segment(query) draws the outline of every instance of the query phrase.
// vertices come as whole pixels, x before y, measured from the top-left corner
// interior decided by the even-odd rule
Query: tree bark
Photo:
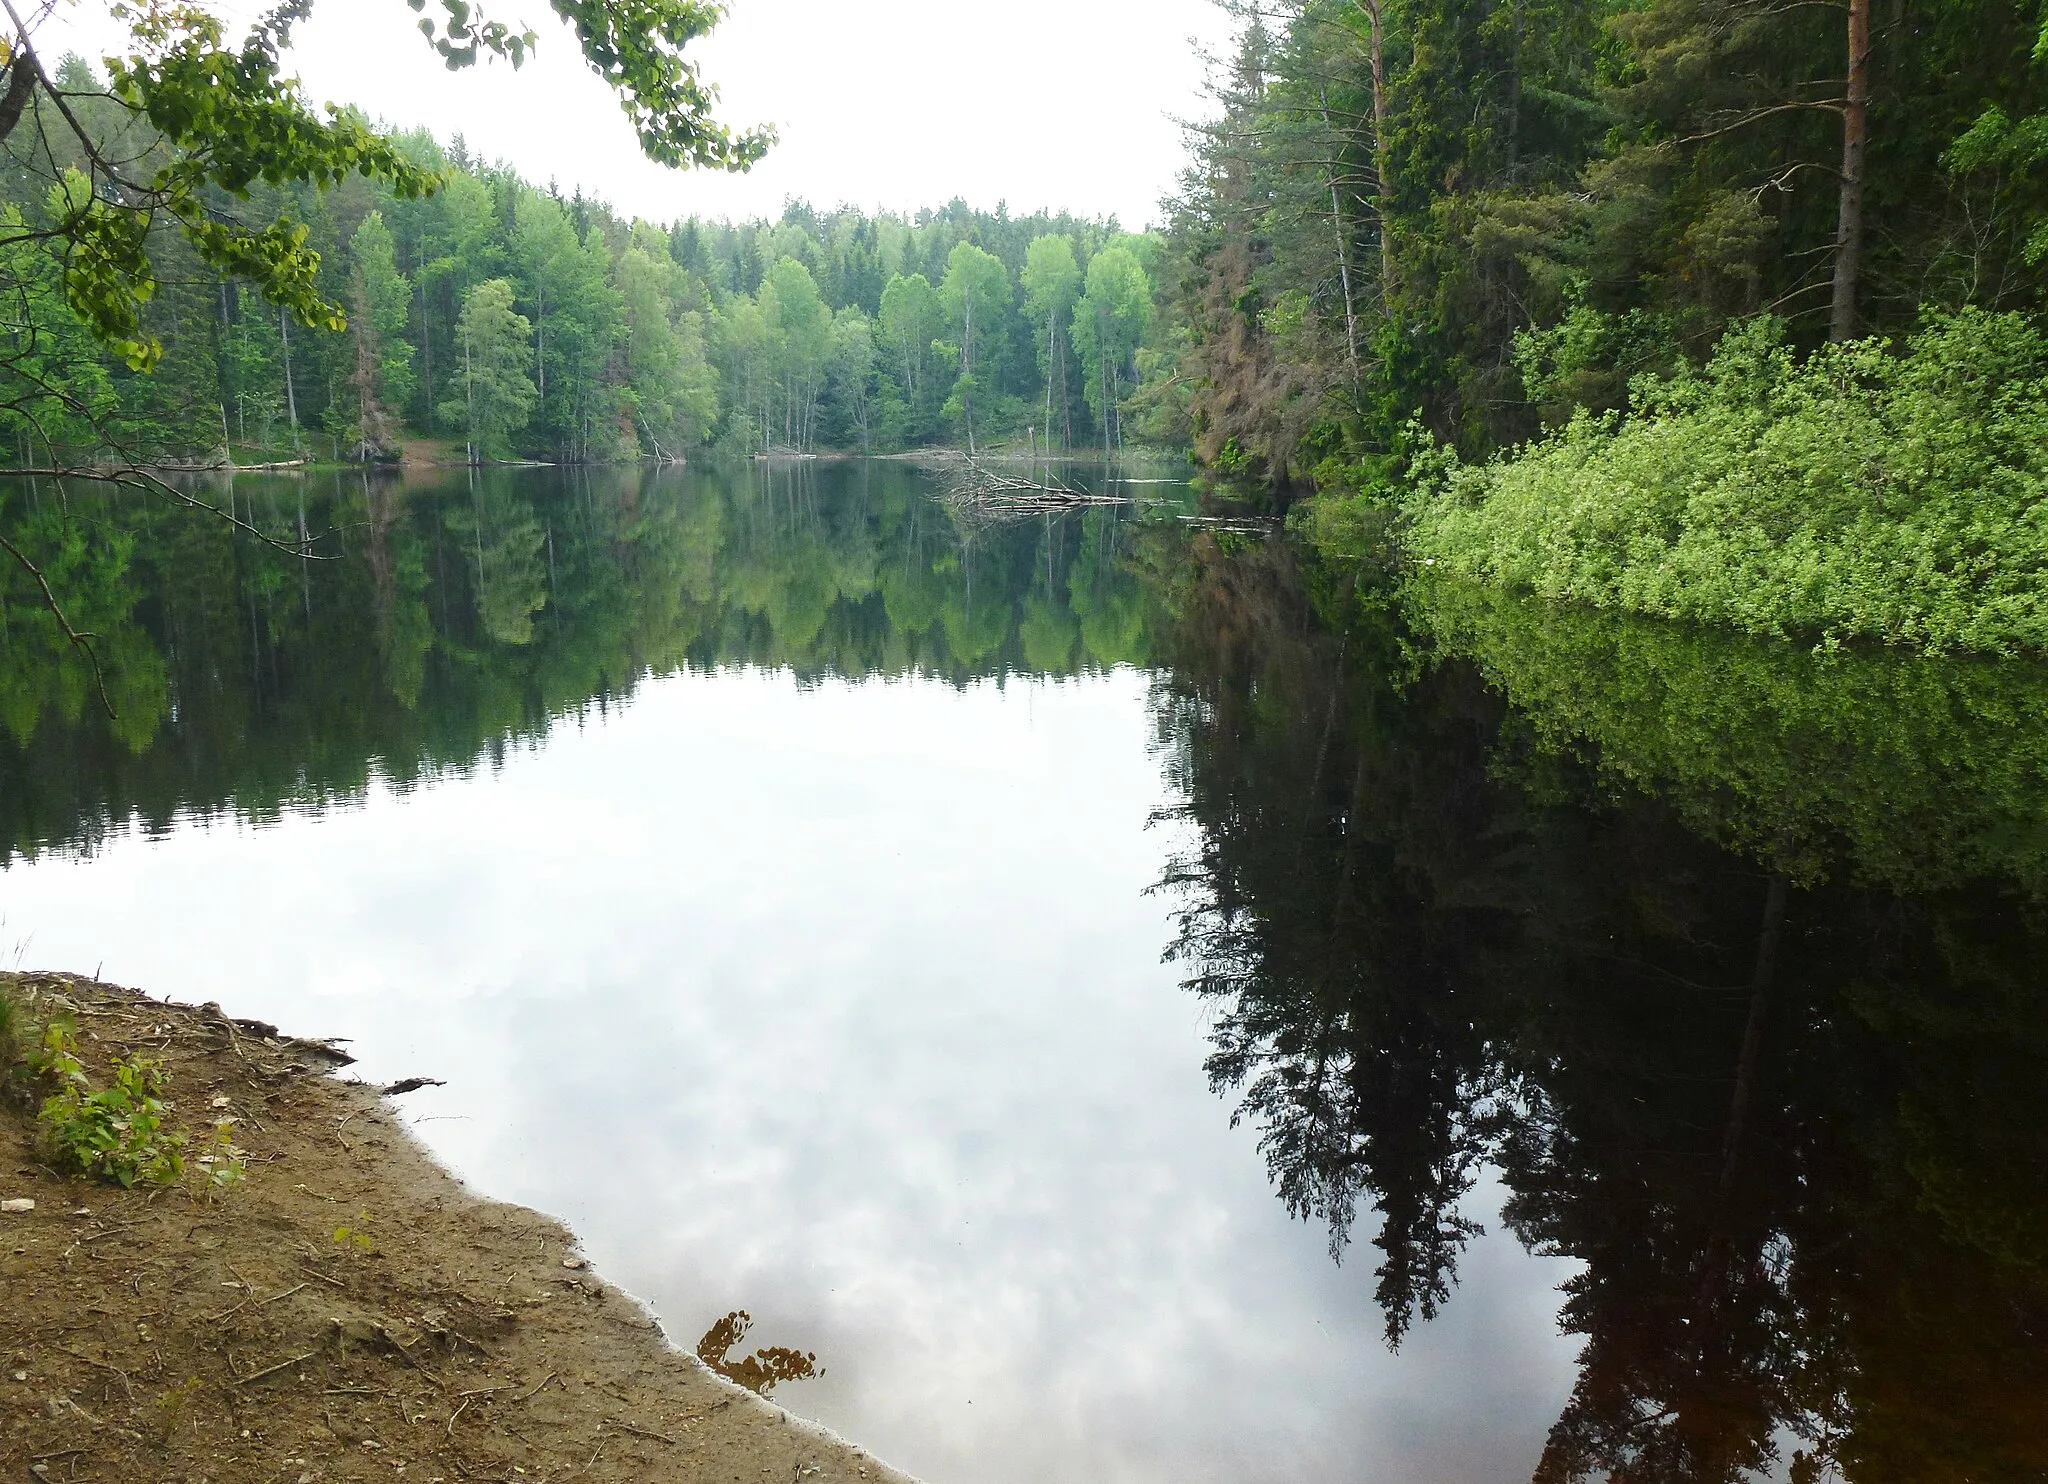
[[[1349,260],[1348,230],[1341,205],[1336,168],[1334,162],[1328,173],[1334,227],[1337,241],[1338,264],[1345,309],[1348,355],[1354,381],[1358,378],[1359,366],[1357,320]],[[1325,92],[1321,98],[1323,121],[1334,153],[1336,141]]]
[[[1383,305],[1391,319],[1395,276],[1389,224],[1388,201],[1392,191],[1392,174],[1386,141],[1387,133],[1388,96],[1384,59],[1385,41],[1383,0],[1358,0],[1368,19],[1374,122],[1373,155],[1376,187],[1373,204],[1379,229],[1382,278],[1381,289]]]
[[[1843,111],[1843,149],[1837,241],[1834,265],[1830,341],[1839,342],[1853,338],[1857,329],[1858,284],[1864,232],[1864,181],[1867,135],[1868,62],[1870,47],[1870,0],[1848,0],[1848,69]]]
[[[8,71],[8,80],[4,95],[0,95],[0,141],[4,141],[15,130],[34,90],[40,72],[33,55],[23,39],[17,41],[14,56]]]
[[[294,451],[298,450],[300,439],[300,427],[296,404],[295,385],[291,362],[291,350],[288,325],[288,312],[280,307],[280,329],[282,357],[289,418],[293,436]]]

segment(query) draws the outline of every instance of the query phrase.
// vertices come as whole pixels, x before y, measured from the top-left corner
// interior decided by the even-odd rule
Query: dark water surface
[[[707,473],[518,471],[398,482],[245,477],[207,492],[267,529],[335,529],[332,563],[297,563],[206,518],[48,485],[3,494],[62,570],[107,660],[111,723],[15,572],[0,583],[0,951],[354,1041],[368,1078],[445,1077],[406,1103],[422,1138],[479,1189],[568,1217],[605,1273],[649,1299],[680,1344],[744,1306],[762,1342],[815,1350],[828,1372],[777,1397],[938,1484],[996,1481],[2042,1479],[2048,1468],[2048,679],[2038,667],[1809,651],[1553,610],[1302,554],[1281,534],[1191,524],[1186,490],[1134,485],[1157,503],[1003,524],[963,523],[907,467],[881,464]]]

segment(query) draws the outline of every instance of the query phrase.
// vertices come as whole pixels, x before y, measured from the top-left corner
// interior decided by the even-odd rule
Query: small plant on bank
[[[374,1242],[367,1229],[371,1219],[366,1212],[359,1212],[355,1219],[358,1225],[354,1226],[343,1225],[335,1230],[332,1238],[333,1242],[351,1256],[366,1257],[374,1251]]]
[[[22,1063],[22,1039],[25,1021],[19,1006],[7,990],[0,987],[0,1105],[17,1103],[23,1099],[26,1089],[25,1068]]]
[[[190,1161],[198,1191],[209,1199],[241,1183],[246,1176],[246,1152],[233,1142],[233,1120],[220,1120],[215,1123],[212,1133],[201,1147],[202,1151]]]
[[[123,1187],[175,1185],[184,1178],[187,1135],[166,1123],[169,1106],[162,1096],[164,1080],[160,1064],[143,1056],[112,1061],[113,1085],[95,1091],[76,1054],[75,1033],[67,1021],[55,1019],[46,1027],[36,1063],[41,1074],[59,1088],[45,1100],[38,1121],[41,1151],[54,1167],[71,1173],[111,1180]]]
[[[116,1058],[111,1062],[112,1084],[96,1090],[77,1055],[75,1023],[60,1015],[42,1027],[38,1045],[26,1062],[41,1083],[57,1087],[43,1102],[37,1123],[40,1154],[56,1169],[81,1176],[109,1180],[125,1188],[174,1186],[193,1176],[199,1192],[209,1197],[239,1183],[246,1175],[246,1156],[232,1141],[232,1121],[217,1122],[196,1156],[188,1161],[191,1134],[168,1121],[172,1106],[164,1097],[165,1077],[160,1063],[147,1057]]]

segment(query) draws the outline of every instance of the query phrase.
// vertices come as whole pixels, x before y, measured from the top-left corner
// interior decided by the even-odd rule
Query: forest
[[[310,323],[233,275],[208,267],[169,229],[152,232],[160,287],[140,315],[162,358],[137,372],[75,322],[59,274],[34,236],[12,245],[1,271],[22,284],[7,331],[41,341],[34,368],[51,392],[10,409],[4,438],[28,468],[48,444],[75,458],[110,452],[199,464],[393,458],[408,438],[448,439],[461,457],[577,463],[685,459],[714,445],[730,452],[887,451],[935,443],[1033,442],[1058,449],[1119,447],[1152,312],[1159,238],[1120,231],[1115,222],[970,210],[962,200],[909,218],[792,203],[776,222],[626,221],[603,203],[527,182],[514,169],[413,131],[392,143],[435,187],[410,195],[403,179],[255,184],[244,212],[303,223],[321,297],[343,309],[342,324]],[[64,198],[47,177],[88,163],[67,116],[34,114],[11,149],[0,211],[32,234],[61,216]],[[119,127],[89,106],[104,82],[76,56],[59,73],[60,86],[87,97],[77,116],[87,134]]]
[[[232,59],[266,104],[311,119],[281,72],[287,22],[231,51],[223,30],[168,34],[105,73],[74,56],[11,117],[0,181],[0,336],[7,344],[0,440],[23,468],[391,460],[421,442],[434,461],[579,463],[947,447],[1120,455],[1136,444],[1189,453],[1223,490],[1281,510],[1309,495],[1303,529],[1335,553],[1390,545],[1421,566],[1554,599],[1777,635],[1992,653],[2048,651],[2048,343],[2038,322],[2048,234],[2048,28],[2013,0],[1963,0],[1926,13],[1854,0],[1304,0],[1274,9],[1228,0],[1237,40],[1212,66],[1212,109],[1188,125],[1188,166],[1156,229],[953,202],[909,216],[790,202],[776,221],[641,221],[420,132],[397,134],[343,109],[303,158],[230,157],[215,134],[178,132],[192,101],[156,96]],[[705,160],[649,134],[655,155],[744,169],[772,140],[717,132],[698,117],[681,125]],[[156,167],[165,210],[113,206],[139,194],[107,152],[146,122],[136,158]],[[519,42],[479,32],[460,55]]]
[[[2048,406],[2048,346],[2037,333],[2048,231],[2048,38],[2036,7],[1981,0],[1919,8],[1860,0],[1631,0],[1310,0],[1277,10],[1242,6],[1236,54],[1218,61],[1215,114],[1192,131],[1193,159],[1167,228],[1158,366],[1172,379],[1171,410],[1203,463],[1258,485],[1320,491],[1320,538],[1360,551],[1393,521],[1412,556],[1481,580],[1603,606],[1753,629],[1994,652],[2042,648],[2048,553],[2037,516],[2048,482],[2038,431]]]

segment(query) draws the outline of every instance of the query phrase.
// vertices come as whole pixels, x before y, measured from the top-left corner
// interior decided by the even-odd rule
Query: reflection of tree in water
[[[1506,1224],[1526,1246],[1586,1264],[1566,1288],[1562,1323],[1584,1340],[1577,1383],[1535,1473],[1540,1480],[1736,1480],[1785,1465],[1800,1479],[2025,1479],[2048,1470],[2048,1106],[2037,1070],[2048,1044],[2040,969],[2048,922],[2039,897],[1942,861],[1924,812],[1945,807],[1972,824],[1962,847],[1974,869],[1997,838],[2016,861],[2041,804],[2008,774],[1967,768],[1912,801],[1911,848],[1868,849],[1865,860],[1919,860],[1928,875],[1869,887],[1829,879],[1815,842],[1878,839],[1874,798],[1839,781],[1799,794],[1850,800],[1856,829],[1828,828],[1817,803],[1791,819],[1800,888],[1769,867],[1789,835],[1759,830],[1752,796],[1734,797],[1741,827],[1707,828],[1713,792],[1697,769],[1660,793],[1641,758],[1602,760],[1602,744],[1642,730],[1570,737],[1506,705],[1465,662],[1415,659],[1421,643],[1387,607],[1353,603],[1341,573],[1293,570],[1285,547],[1203,545],[1175,590],[1178,614],[1156,706],[1168,768],[1198,841],[1168,877],[1184,903],[1175,951],[1218,1010],[1210,1074],[1257,1126],[1283,1201],[1328,1223],[1339,1248],[1362,1201],[1379,1216],[1377,1288],[1392,1342],[1447,1298],[1469,1227],[1458,1204],[1483,1160],[1507,1186]],[[1928,757],[1965,755],[1978,743],[1895,735],[1883,745]],[[1685,682],[1667,655],[1661,688],[1732,689],[1709,673]],[[1541,670],[1542,646],[1514,650],[1525,677]],[[1611,674],[1597,706],[1617,713],[1623,685]],[[1766,860],[1732,854],[1706,837],[1754,845]],[[1623,760],[1641,785],[1615,786]]]
[[[720,472],[460,470],[418,478],[240,476],[209,481],[206,498],[283,535],[324,531],[323,561],[299,562],[212,520],[86,491],[15,482],[0,489],[80,624],[98,632],[116,718],[87,703],[92,677],[16,573],[0,582],[0,853],[86,843],[133,812],[157,829],[182,811],[232,809],[255,817],[360,793],[375,774],[400,784],[495,756],[566,714],[631,691],[645,675],[740,664],[786,667],[803,677],[921,674],[958,684],[1017,672],[1071,674],[1143,657],[1151,608],[1138,554],[1172,542],[1172,523],[1136,528],[1121,510],[969,533],[930,498],[927,480],[901,465]]]

